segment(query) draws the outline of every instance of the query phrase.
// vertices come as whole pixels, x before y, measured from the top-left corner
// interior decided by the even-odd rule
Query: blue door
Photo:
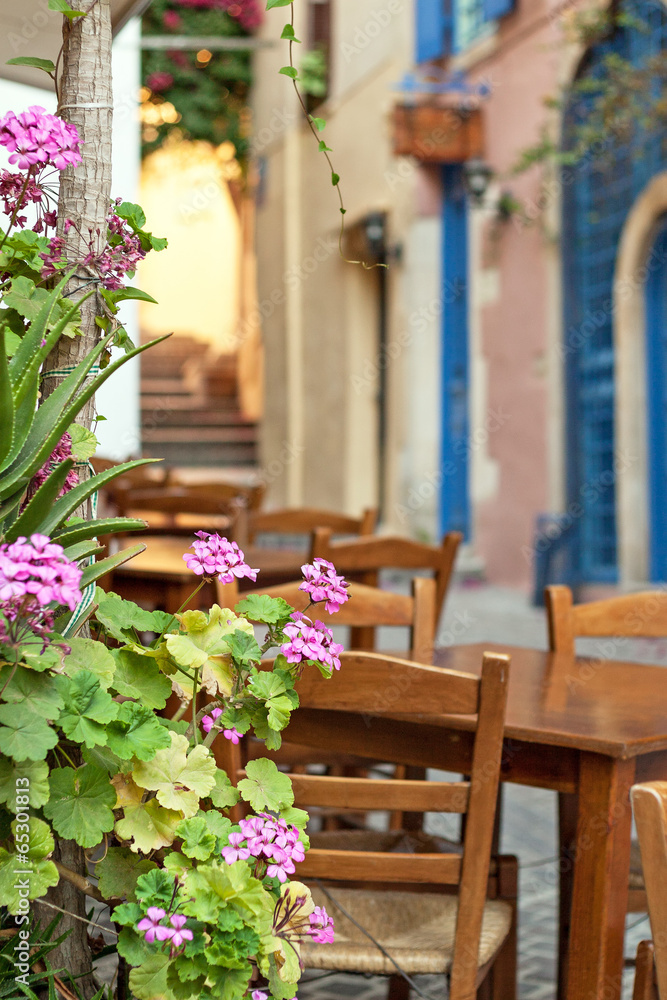
[[[469,538],[469,488],[468,483],[469,431],[468,402],[468,282],[467,197],[463,181],[463,173],[460,165],[445,165],[443,170],[442,267],[441,289],[442,305],[442,358],[441,362],[442,384],[441,484],[440,501],[440,523],[441,533],[452,530],[462,531],[465,538]]]
[[[584,154],[578,162],[563,170],[563,243],[564,330],[563,353],[566,379],[567,487],[568,509],[574,512],[573,552],[576,582],[614,582],[617,578],[614,413],[613,280],[621,231],[631,207],[653,175],[667,168],[667,140],[663,130],[642,131],[639,125],[631,139],[607,139],[601,152]],[[606,60],[617,55],[638,67],[667,47],[667,12],[661,5],[646,0],[624,0],[619,4],[625,24],[588,51],[579,76],[594,81],[604,75]],[[579,93],[567,106],[564,122],[565,149],[574,148],[576,123],[585,122],[595,93]]]
[[[648,430],[649,509],[649,565],[650,581],[667,581],[667,214],[660,219],[654,243],[647,262],[646,301],[647,422]]]

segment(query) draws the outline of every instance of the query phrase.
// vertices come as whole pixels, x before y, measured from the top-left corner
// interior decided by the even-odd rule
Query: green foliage
[[[146,154],[157,148],[172,134],[194,140],[204,140],[217,146],[224,142],[233,142],[238,159],[244,160],[248,152],[247,99],[252,79],[251,53],[251,49],[216,52],[203,62],[197,60],[196,51],[144,50],[142,58],[142,79],[151,92],[149,100],[159,110],[164,101],[171,103],[180,117],[178,121],[166,121],[151,129],[144,129],[144,150]],[[169,0],[154,0],[142,18],[144,36],[169,33],[202,37],[226,37],[242,39],[248,35],[237,20],[220,7],[194,9]],[[165,15],[178,15],[175,25],[171,26]]]

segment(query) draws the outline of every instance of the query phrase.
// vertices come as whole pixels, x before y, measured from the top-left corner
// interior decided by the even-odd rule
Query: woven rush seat
[[[331,889],[331,898],[315,886],[311,891],[316,905],[326,907],[335,924],[335,941],[325,946],[309,944],[302,945],[302,959],[306,968],[343,971],[352,968],[361,973],[395,975],[396,968],[371,940],[342,913],[335,904],[335,899],[384,947],[407,974],[445,974],[450,970],[453,956],[458,900],[456,896],[406,892]],[[488,900],[485,905],[478,957],[478,969],[494,957],[507,937],[512,923],[512,906],[503,900]]]

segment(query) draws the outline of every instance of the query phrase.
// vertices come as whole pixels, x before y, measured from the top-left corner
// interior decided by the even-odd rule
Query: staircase
[[[209,346],[189,337],[173,337],[141,355],[141,416],[143,456],[164,459],[168,464],[182,466],[252,466],[256,464],[257,442],[257,425],[244,419],[238,403],[236,356],[226,354],[212,359]]]

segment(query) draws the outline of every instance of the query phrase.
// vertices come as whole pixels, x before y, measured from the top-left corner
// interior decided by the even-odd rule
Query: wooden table
[[[184,603],[195,588],[199,580],[183,561],[183,556],[189,549],[190,539],[178,536],[140,534],[122,540],[123,545],[133,542],[142,542],[147,546],[146,550],[115,571],[107,589],[116,589],[123,596],[138,602],[157,603],[170,612],[175,612]],[[308,558],[301,552],[289,549],[274,549],[258,547],[245,547],[244,552],[246,562],[251,566],[260,570],[256,584],[246,578],[239,581],[241,589],[257,590],[260,584],[265,587],[282,581],[301,578],[301,566]],[[192,606],[209,605],[215,601],[215,594],[212,586],[209,591],[199,593]]]
[[[483,650],[507,652],[512,658],[501,779],[577,795],[578,815],[566,993],[568,1000],[616,1000],[620,998],[631,835],[630,786],[636,781],[667,777],[667,669],[621,662],[593,660],[493,644],[479,644],[436,650],[435,665],[479,674]],[[378,712],[383,714],[345,723],[342,716],[335,732],[321,736],[344,753],[344,725],[366,725],[368,749],[380,758],[463,772],[471,754],[473,721],[439,715],[400,716],[400,691],[378,692]],[[299,743],[300,709],[290,722],[289,739]]]

